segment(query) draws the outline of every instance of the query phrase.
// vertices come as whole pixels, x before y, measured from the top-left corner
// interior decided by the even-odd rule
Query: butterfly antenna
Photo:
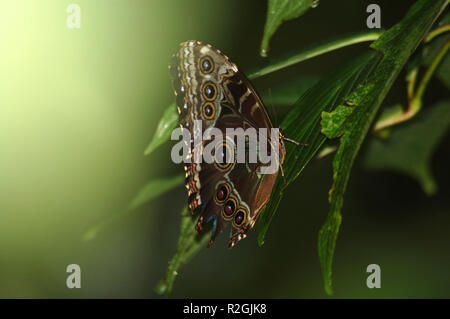
[[[286,177],[284,171],[282,164],[280,162],[279,168],[280,166],[282,176],[284,181],[285,186],[287,183]]]
[[[294,144],[298,146],[309,146],[309,143],[302,143],[289,138],[283,136],[283,140],[285,140]]]

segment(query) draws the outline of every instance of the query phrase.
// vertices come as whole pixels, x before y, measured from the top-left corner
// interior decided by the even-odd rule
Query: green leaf
[[[351,124],[348,120],[349,117],[352,113],[355,107],[361,102],[361,98],[369,91],[373,84],[368,84],[366,85],[359,85],[348,97],[345,101],[346,105],[340,105],[332,112],[322,112],[322,119],[321,123],[322,129],[322,133],[326,135],[329,139],[338,137],[344,134]]]
[[[383,59],[367,80],[366,85],[360,86],[350,96],[356,101],[353,112],[349,114],[342,114],[342,109],[335,111],[337,113],[327,115],[338,119],[344,116],[345,120],[340,121],[341,125],[336,125],[331,121],[322,121],[323,130],[328,132],[331,137],[342,135],[340,139],[340,145],[333,161],[333,184],[329,193],[330,210],[326,220],[319,233],[318,249],[325,285],[325,289],[328,294],[332,294],[332,285],[331,278],[333,257],[338,233],[342,218],[341,211],[343,204],[343,198],[354,160],[380,106],[387,93],[411,54],[422,40],[436,19],[449,1],[419,0],[410,9],[404,19],[385,33],[370,46],[383,54]]]
[[[178,115],[176,109],[176,105],[172,102],[166,109],[161,119],[160,120],[155,133],[152,140],[145,150],[144,154],[148,155],[165,142],[169,139],[174,128],[176,128],[178,124]]]
[[[430,164],[432,154],[439,144],[445,134],[448,130],[450,123],[450,100],[447,100],[422,111],[415,119],[393,128],[387,139],[372,138],[369,144],[367,152],[365,156],[365,167],[374,170],[390,170],[399,172],[407,175],[417,180],[421,185],[426,194],[431,195],[437,191],[437,185],[431,173]]]
[[[164,294],[168,297],[172,290],[174,280],[176,279],[180,267],[186,263],[201,247],[205,247],[210,236],[210,232],[206,231],[199,233],[195,230],[196,218],[192,216],[192,215],[187,207],[182,210],[181,218],[180,234],[178,240],[177,249],[175,254],[169,262],[167,273],[165,278],[159,282],[154,291],[159,294]]]
[[[87,230],[83,235],[83,240],[88,241],[94,239],[103,228],[108,225],[112,222],[121,217],[129,213],[137,208],[141,205],[169,191],[178,186],[182,185],[185,179],[183,174],[178,174],[173,176],[154,179],[150,181],[140,189],[136,196],[132,199],[127,208],[110,216],[106,219],[101,222]]]
[[[379,38],[383,31],[370,31],[368,32],[361,32],[343,36],[333,40],[320,43],[306,49],[302,49],[297,52],[292,53],[285,57],[276,59],[266,66],[252,72],[248,76],[249,79],[254,79],[276,71],[280,70],[323,54],[337,50],[354,44],[374,41]]]
[[[267,15],[263,38],[261,45],[261,56],[266,57],[268,52],[269,44],[270,39],[275,32],[282,23],[286,21],[291,20],[298,17],[303,14],[309,9],[317,4],[318,0],[268,0],[268,6]]]
[[[345,103],[345,99],[353,89],[365,80],[380,59],[380,55],[375,52],[368,52],[367,54],[353,60],[339,69],[330,76],[320,81],[306,92],[300,98],[294,105],[291,112],[287,115],[281,125],[286,137],[300,142],[310,144],[306,147],[300,146],[285,142],[286,154],[283,166],[286,178],[286,185],[282,178],[278,178],[272,192],[271,199],[261,213],[259,218],[258,227],[258,241],[259,245],[263,245],[268,228],[280,202],[285,188],[293,181],[297,178],[307,164],[320,149],[326,138],[321,132],[320,120],[322,111],[331,112],[339,106]]]
[[[345,129],[344,123],[345,123],[348,117],[353,111],[353,107],[343,105],[339,105],[332,113],[323,111],[322,115],[322,119],[321,123],[322,127],[322,133],[326,135],[329,138],[334,138],[339,136],[343,134],[343,130]]]
[[[271,106],[292,106],[305,91],[319,81],[319,76],[309,75],[307,76],[300,76],[294,80],[276,85],[268,90],[261,93],[261,98],[267,109]]]

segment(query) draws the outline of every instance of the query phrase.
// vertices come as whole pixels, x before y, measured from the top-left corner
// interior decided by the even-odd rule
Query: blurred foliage
[[[448,130],[450,123],[450,101],[443,101],[421,112],[415,119],[402,124],[392,130],[387,138],[374,138],[370,141],[365,159],[365,166],[370,169],[377,170],[390,170],[402,173],[411,177],[419,181],[425,193],[432,195],[436,193],[437,189],[437,185],[430,169],[431,156]]]
[[[140,189],[136,195],[130,202],[126,209],[122,211],[112,214],[106,219],[101,222],[90,228],[84,233],[83,238],[86,241],[92,240],[98,235],[99,231],[113,221],[123,216],[128,213],[133,211],[140,206],[145,203],[163,194],[176,187],[180,187],[184,181],[184,177],[183,174],[177,174],[177,175],[159,178],[152,179]]]
[[[333,183],[329,195],[330,212],[319,233],[318,251],[327,293],[332,294],[331,277],[332,260],[341,219],[343,199],[352,166],[362,144],[373,122],[381,104],[401,70],[443,9],[448,4],[448,0],[419,0],[399,23],[382,34],[373,32],[347,37],[292,54],[281,60],[269,64],[248,76],[253,79],[327,52],[355,43],[376,40],[368,51],[318,81],[317,77],[307,78],[297,77],[297,80],[279,84],[263,95],[263,100],[269,105],[284,106],[293,104],[281,124],[287,138],[310,144],[306,147],[286,143],[286,156],[284,165],[286,184],[281,178],[277,179],[271,198],[259,217],[258,228],[258,243],[262,245],[271,222],[277,210],[286,187],[292,183],[321,148],[327,139],[339,139],[340,144],[333,162]],[[388,141],[375,140],[370,144],[367,163],[370,168],[397,169],[419,178],[426,184],[425,189],[431,192],[433,188],[428,175],[423,173],[433,150],[448,127],[448,114],[443,103],[433,107],[417,121],[409,123],[394,130]],[[194,219],[185,207],[182,212],[180,234],[176,252],[169,263],[166,276],[157,286],[156,293],[169,295],[180,267],[184,264],[207,242],[207,231],[197,235]],[[267,53],[269,40],[282,22],[298,17],[317,1],[269,1],[266,24],[261,50],[262,54]],[[173,177],[154,180],[144,187],[131,203],[127,211],[181,184],[183,179],[181,174]],[[176,127],[178,117],[175,105],[171,105],[165,109],[152,140],[144,154],[149,154],[169,140],[172,129]],[[400,105],[389,109],[383,115],[383,119],[398,116],[403,110]],[[431,144],[425,145],[426,138],[412,142],[409,138],[418,132],[433,139]],[[448,56],[436,73],[445,81]],[[425,58],[434,48],[436,41],[424,48]],[[399,169],[404,158],[410,159],[410,167]],[[98,226],[88,232],[88,237],[96,234]],[[375,160],[375,154],[391,154]],[[420,65],[422,58],[417,58],[414,66]],[[428,130],[432,127],[439,127],[431,134]]]
[[[287,106],[291,107],[302,94],[308,89],[318,82],[319,78],[316,76],[299,76],[299,77],[291,81],[283,83],[280,83],[274,86],[268,91],[261,93],[261,99],[265,102],[266,107],[279,106]],[[277,110],[271,110],[275,112]]]
[[[332,270],[332,262],[338,233],[342,218],[341,213],[343,202],[343,198],[347,185],[353,163],[381,104],[401,70],[410,56],[425,36],[445,6],[446,1],[436,1],[422,0],[413,5],[404,18],[396,25],[384,33],[384,34],[370,46],[383,54],[383,58],[370,75],[363,86],[358,86],[356,90],[349,95],[347,102],[349,107],[341,106],[332,114],[323,117],[323,130],[327,137],[332,138],[340,137],[340,145],[334,158],[333,165],[333,182],[329,194],[330,210],[327,218],[319,233],[319,254],[325,282],[325,288],[328,294],[332,294],[331,274]],[[337,118],[337,122],[330,120]]]

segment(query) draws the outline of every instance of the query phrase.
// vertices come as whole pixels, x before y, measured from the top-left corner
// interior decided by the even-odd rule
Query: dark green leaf
[[[331,282],[332,264],[336,241],[342,217],[341,212],[344,194],[354,160],[378,110],[381,103],[401,70],[411,54],[422,40],[445,6],[447,1],[419,0],[409,11],[403,20],[385,33],[375,42],[370,46],[384,54],[383,59],[368,79],[365,85],[359,87],[350,96],[354,110],[348,114],[342,114],[342,108],[326,116],[340,119],[344,116],[344,120],[339,120],[340,125],[336,125],[333,121],[322,121],[324,132],[328,132],[330,137],[342,136],[340,140],[340,145],[333,161],[333,184],[329,193],[330,210],[326,220],[319,233],[318,251],[324,277],[326,293],[332,294],[332,286]]]
[[[291,81],[279,84],[273,87],[268,90],[261,92],[261,98],[268,109],[271,106],[292,106],[304,92],[318,82],[319,78],[318,76],[308,75],[310,76],[301,76]]]
[[[298,17],[304,13],[313,6],[319,2],[316,0],[268,0],[268,6],[267,15],[263,38],[261,45],[261,50],[260,54],[264,57],[267,55],[269,44],[270,39],[280,25],[284,22]]]
[[[183,184],[184,180],[183,174],[179,174],[174,176],[161,178],[152,180],[142,187],[138,193],[132,200],[126,209],[117,213],[113,214],[103,221],[96,225],[92,227],[83,234],[83,240],[91,240],[97,236],[98,232],[113,221],[130,212],[134,210],[141,205],[169,191],[174,188]]]
[[[286,177],[286,185],[282,178],[278,178],[274,187],[271,198],[259,217],[258,228],[258,239],[259,245],[263,244],[267,230],[281,200],[283,194],[284,188],[297,178],[307,164],[318,151],[327,138],[320,132],[321,128],[320,123],[322,111],[331,111],[345,102],[345,98],[356,86],[364,81],[379,59],[379,55],[375,52],[369,52],[369,53],[356,59],[344,66],[327,78],[320,81],[306,92],[294,105],[291,112],[287,115],[281,126],[286,137],[296,140],[303,143],[310,143],[307,147],[300,147],[286,142],[286,156],[283,165]]]
[[[169,262],[167,273],[165,278],[159,282],[155,289],[158,294],[164,294],[168,297],[172,291],[173,283],[181,266],[187,262],[200,248],[205,246],[210,236],[209,232],[205,231],[199,233],[195,230],[196,218],[192,216],[192,215],[186,206],[181,213],[181,219],[180,234],[178,239],[177,250],[175,254]]]
[[[323,43],[316,44],[311,47],[304,49],[302,49],[297,52],[292,53],[285,57],[276,59],[266,66],[252,72],[248,76],[249,79],[254,79],[273,72],[283,69],[301,62],[339,49],[353,44],[376,41],[382,33],[382,31],[370,31],[368,32],[363,32],[346,35],[330,41],[329,40]]]
[[[449,127],[450,123],[450,101],[445,101],[433,106],[430,108],[422,111],[415,119],[393,128],[388,137],[384,139],[374,138],[370,141],[365,159],[365,166],[370,169],[379,170],[391,170],[400,172],[418,180],[425,192],[430,195],[436,192],[437,186],[431,173],[430,166],[431,156]]]
[[[169,139],[173,130],[178,124],[178,116],[175,104],[173,103],[167,107],[161,119],[160,120],[155,133],[152,140],[145,150],[144,155],[148,155],[165,142]]]

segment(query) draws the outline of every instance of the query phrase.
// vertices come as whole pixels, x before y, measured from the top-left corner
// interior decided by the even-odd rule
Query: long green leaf
[[[333,183],[329,194],[330,210],[326,220],[319,233],[318,250],[324,278],[326,292],[332,295],[332,284],[331,280],[332,264],[336,241],[342,217],[341,212],[344,194],[354,160],[378,110],[380,105],[403,67],[410,56],[422,40],[434,22],[447,4],[449,0],[420,0],[413,5],[404,19],[383,34],[371,47],[384,55],[382,60],[364,85],[359,86],[350,96],[349,103],[338,108],[333,113],[323,113],[323,131],[330,139],[340,136],[340,145],[333,162]],[[352,108],[351,113],[345,108]]]
[[[269,202],[261,213],[258,224],[258,241],[259,245],[263,245],[267,230],[281,200],[285,188],[293,181],[297,178],[307,164],[314,156],[327,138],[321,133],[320,116],[323,111],[331,111],[344,102],[344,98],[356,87],[366,79],[379,60],[380,55],[375,52],[368,52],[367,54],[355,59],[315,85],[306,92],[294,105],[291,112],[287,115],[281,126],[286,137],[296,140],[303,143],[309,143],[308,147],[300,147],[286,142],[286,156],[283,165],[286,177],[286,185],[281,177],[277,179],[271,198]]]
[[[268,6],[267,15],[261,47],[261,56],[266,57],[268,51],[270,39],[281,24],[285,21],[291,20],[298,17],[304,13],[318,2],[317,0],[268,0]]]
[[[383,31],[370,31],[368,32],[364,32],[354,33],[340,37],[334,40],[329,40],[323,43],[316,44],[309,48],[302,49],[285,57],[276,59],[266,66],[259,69],[253,72],[249,73],[248,77],[251,79],[257,78],[288,67],[326,53],[334,51],[347,46],[359,43],[374,41],[379,38]]]
[[[319,78],[318,76],[308,75],[300,76],[295,79],[288,82],[284,82],[276,85],[272,87],[268,90],[261,93],[261,98],[265,105],[268,110],[272,106],[287,106],[291,107],[305,91],[311,87],[318,82]]]

